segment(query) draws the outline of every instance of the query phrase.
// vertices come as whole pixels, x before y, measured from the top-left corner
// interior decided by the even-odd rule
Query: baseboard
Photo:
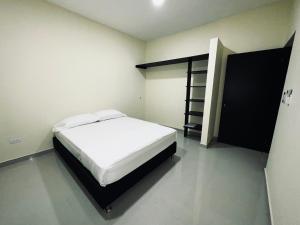
[[[22,161],[28,160],[32,158],[37,157],[41,155],[46,154],[54,150],[55,149],[51,148],[49,149],[43,150],[36,153],[31,154],[27,155],[14,159],[13,159],[6,161],[0,163],[0,168],[3,167],[16,163]]]
[[[274,222],[273,215],[272,206],[270,192],[268,180],[268,176],[266,168],[264,169],[266,184],[267,192],[268,202],[270,214],[271,221],[271,225],[275,225]]]

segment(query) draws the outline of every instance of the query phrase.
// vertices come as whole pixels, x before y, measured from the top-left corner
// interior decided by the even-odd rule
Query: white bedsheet
[[[93,175],[97,179],[101,186],[105,186],[118,180],[149,160],[156,155],[165,149],[174,142],[176,141],[176,130],[156,124],[128,117],[120,117],[122,118],[113,119],[81,126],[55,133],[55,135],[58,139]]]

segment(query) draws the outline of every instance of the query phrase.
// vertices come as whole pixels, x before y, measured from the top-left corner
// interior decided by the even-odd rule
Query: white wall
[[[187,63],[169,66],[159,67],[151,69],[147,69],[147,79],[145,91],[146,91],[145,98],[145,102],[148,102],[145,105],[145,117],[147,120],[177,128],[181,128],[184,123],[185,97],[186,85],[186,81]],[[176,119],[174,119],[174,114],[180,114],[182,117],[175,116]]]
[[[273,218],[273,225],[296,225],[300,224],[300,216],[299,212],[300,208],[300,181],[299,177],[300,167],[300,146],[299,142],[300,136],[300,55],[300,37],[299,33],[300,29],[300,1],[296,0],[293,8],[292,27],[292,31],[297,30],[289,67],[284,90],[293,89],[293,94],[290,107],[282,104],[281,103],[278,116],[272,144],[266,171],[268,180],[269,194]]]
[[[160,60],[204,53],[207,53],[209,49],[209,40],[215,37],[219,37],[224,46],[235,52],[244,52],[264,49],[275,48],[284,44],[286,40],[289,27],[289,22],[291,1],[287,0],[284,0],[270,5],[229,17],[189,30],[157,39],[147,42],[146,53],[146,60],[149,61]]]
[[[209,42],[211,38],[219,37],[225,47],[235,52],[243,52],[282,47],[287,40],[287,35],[290,25],[289,18],[291,2],[285,0],[264,7],[249,11],[214,22],[197,28],[161,38],[147,42],[146,47],[146,62],[154,61],[201,54],[209,52]],[[146,98],[145,102],[146,116],[147,120],[160,123],[169,126],[182,129],[184,118],[184,106],[187,66],[183,63],[182,65],[170,66],[165,68],[161,67],[154,69],[148,69],[146,72]],[[217,110],[216,123],[218,122],[220,111],[219,106]],[[223,60],[226,60],[226,54]],[[215,136],[218,133],[216,129]],[[222,101],[218,100],[219,104]]]
[[[185,103],[186,91],[187,63],[180,64],[147,69],[146,73],[147,75],[146,90],[145,103],[145,116],[148,120],[175,128],[182,129],[184,122]],[[199,62],[193,62],[193,70],[203,69],[207,69],[207,60]],[[205,96],[205,89],[197,90],[192,90],[191,95],[195,98]],[[198,84],[205,83],[206,81],[205,77],[200,77],[197,79],[193,79],[191,83]],[[196,103],[191,105],[191,108],[200,107],[203,109],[203,103]],[[195,122],[202,122],[197,120],[197,118],[193,118]]]
[[[206,85],[204,111],[202,126],[201,145],[208,146],[213,138],[214,130],[214,124],[216,116],[218,99],[219,88],[219,84],[221,71],[223,51],[223,46],[218,37],[210,40],[209,57],[208,68]]]
[[[132,116],[143,118],[144,106],[145,78],[134,66],[144,60],[145,43],[115,30],[91,21],[56,6],[40,1],[28,0],[24,1],[10,0],[0,0],[0,7],[0,157],[0,162],[16,158],[50,148],[52,147],[51,139],[52,135],[51,130],[52,125],[65,117],[79,113],[90,112],[104,108],[116,108]],[[9,146],[7,139],[11,137],[23,137],[24,143]]]

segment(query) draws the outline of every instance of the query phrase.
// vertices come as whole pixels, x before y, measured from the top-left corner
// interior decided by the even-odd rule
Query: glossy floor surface
[[[266,163],[267,155],[254,151],[222,144],[215,144],[209,149],[200,148],[198,140],[185,138],[179,132],[177,153],[174,158],[166,161],[118,199],[112,205],[113,211],[107,215],[97,205],[76,179],[60,158],[53,151],[30,160],[19,162],[0,168],[0,225],[82,225],[103,224],[126,225],[244,225],[270,225],[269,218],[265,183],[263,169]]]

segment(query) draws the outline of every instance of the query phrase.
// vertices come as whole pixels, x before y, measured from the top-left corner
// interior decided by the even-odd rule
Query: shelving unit
[[[224,81],[219,78],[224,75],[222,71],[227,68],[222,68],[224,56],[228,56],[229,52],[228,48],[224,53],[225,48],[218,37],[211,39],[209,45],[209,53],[205,54],[185,57],[141,64],[134,66],[140,69],[183,63],[188,63],[187,76],[185,106],[185,114],[183,128],[184,126],[184,135],[186,136],[193,133],[188,131],[193,131],[201,135],[200,145],[207,147],[211,142],[214,136],[217,135],[217,129],[215,129],[218,124],[219,114],[218,110],[221,106],[218,100],[220,88]],[[193,63],[196,61],[204,61],[207,60],[207,65],[205,65],[201,62],[193,67]],[[178,121],[171,121],[178,128]],[[156,90],[150,89],[150,94]],[[201,96],[205,96],[205,98],[198,98]],[[194,78],[193,82],[190,81]],[[151,74],[150,70],[148,74]]]
[[[147,63],[136,65],[136,68],[143,69],[147,69],[153,67],[163,66],[182,63],[188,63],[187,78],[186,93],[186,97],[184,127],[184,136],[188,136],[188,131],[189,129],[193,130],[202,131],[202,125],[203,124],[190,122],[190,116],[199,117],[203,117],[203,112],[201,111],[190,110],[191,107],[190,107],[192,103],[204,103],[205,99],[204,97],[202,98],[191,98],[191,88],[205,88],[207,84],[198,84],[192,85],[192,75],[197,76],[201,76],[206,75],[208,71],[206,70],[193,70],[193,62],[205,60],[209,60],[209,54],[201,54],[203,55],[198,55],[181,58],[172,59],[163,61],[159,61],[155,62]]]
[[[203,117],[203,112],[199,111],[190,111],[190,107],[191,103],[203,103],[205,102],[205,98],[191,98],[191,88],[204,88],[207,86],[203,84],[201,85],[192,85],[192,75],[197,75],[195,76],[202,75],[207,75],[207,70],[192,70],[193,66],[193,62],[189,60],[188,65],[187,77],[186,94],[185,117],[184,134],[185,138],[188,134],[189,129],[196,130],[201,132],[202,130],[202,124],[198,123],[194,123],[190,122],[190,116]],[[201,59],[197,61],[200,61],[204,59]]]

